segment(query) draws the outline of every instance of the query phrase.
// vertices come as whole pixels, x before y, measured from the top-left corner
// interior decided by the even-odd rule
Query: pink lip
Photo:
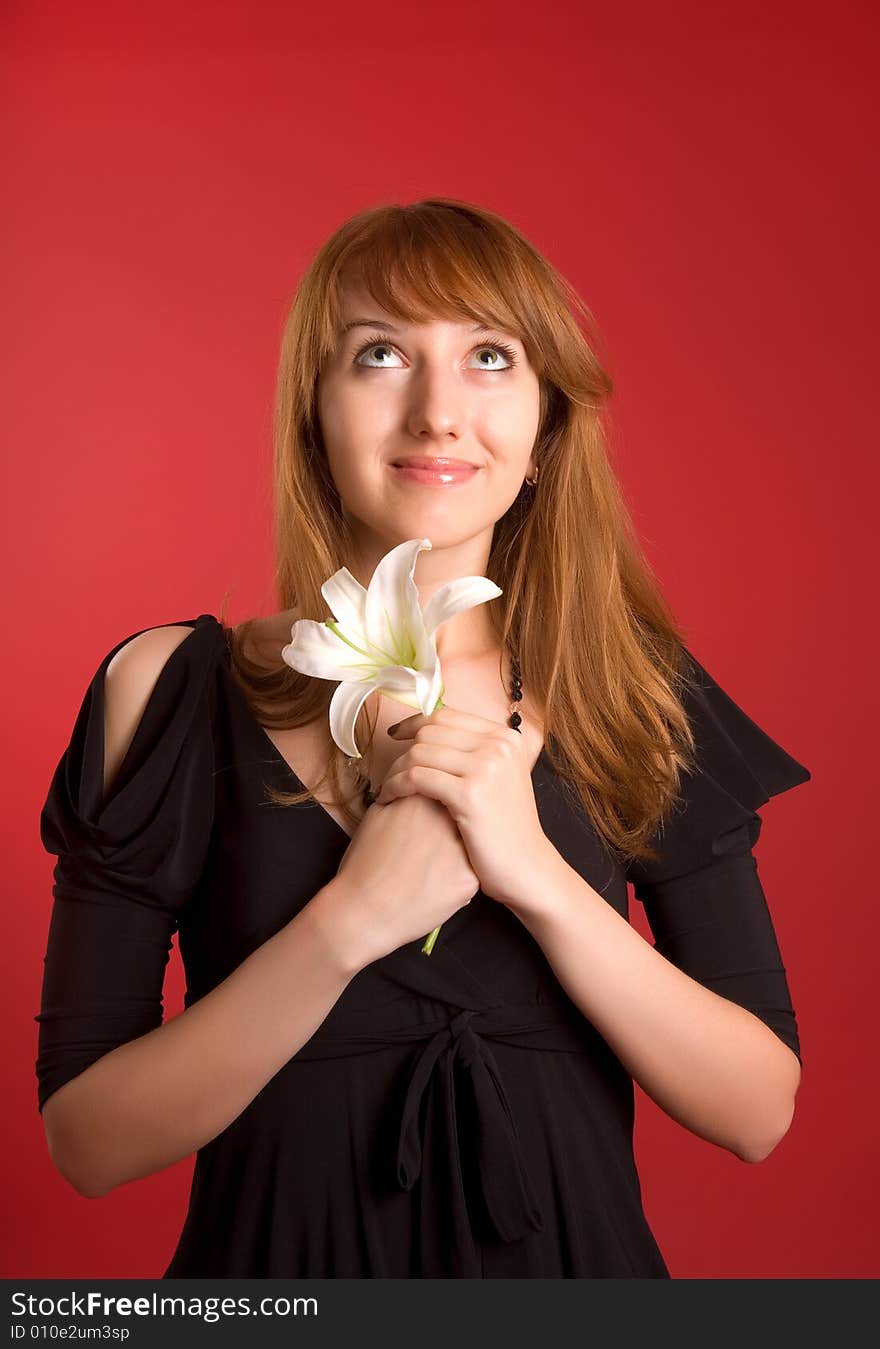
[[[463,468],[472,469],[478,467],[468,462],[442,456],[410,456],[394,464],[395,467],[406,467],[426,469],[436,471],[447,469],[458,469]]]
[[[472,478],[480,467],[460,461],[441,459],[429,459],[420,457],[404,461],[400,464],[395,464],[391,466],[406,479],[412,482],[435,486],[452,485],[466,481]]]

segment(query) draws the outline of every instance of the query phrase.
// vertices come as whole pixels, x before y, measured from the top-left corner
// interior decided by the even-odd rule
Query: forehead
[[[423,328],[446,328],[468,334],[489,331],[491,325],[481,322],[475,322],[471,315],[451,316],[447,314],[429,314],[410,319],[391,312],[382,305],[362,283],[351,283],[339,286],[338,328],[342,335],[361,326],[375,326],[379,324],[397,332]]]

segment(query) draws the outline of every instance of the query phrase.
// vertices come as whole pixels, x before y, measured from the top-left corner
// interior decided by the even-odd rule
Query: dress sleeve
[[[657,862],[633,861],[626,874],[642,904],[659,952],[701,984],[746,1008],[767,1024],[802,1062],[797,1023],[778,942],[753,852],[763,824],[757,809],[774,796],[811,779],[810,771],[768,736],[712,678],[686,647],[686,671],[693,684],[684,695],[684,705],[695,736],[696,762],[694,769],[682,777],[681,800],[650,841],[659,854]]]
[[[111,659],[131,638],[122,640],[105,656],[86,690],[67,746],[55,771],[39,820],[44,850],[55,856],[53,900],[43,974],[36,1073],[39,1112],[51,1094],[109,1051],[161,1025],[164,974],[178,917],[202,871],[213,819],[213,742],[210,674],[216,663],[216,631],[195,619],[194,630],[173,651],[161,671],[125,757],[103,804],[104,754],[104,676]]]

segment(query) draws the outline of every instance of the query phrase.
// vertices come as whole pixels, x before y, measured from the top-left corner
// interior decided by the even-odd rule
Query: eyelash
[[[504,373],[516,366],[518,359],[515,350],[503,342],[480,343],[474,350],[480,350],[487,349],[499,351],[508,361],[508,367],[503,370],[489,370],[490,373]],[[389,335],[380,333],[371,337],[362,345],[358,348],[353,357],[353,363],[357,363],[362,354],[373,347],[384,345],[396,349],[396,345]],[[375,369],[380,367],[362,367]]]

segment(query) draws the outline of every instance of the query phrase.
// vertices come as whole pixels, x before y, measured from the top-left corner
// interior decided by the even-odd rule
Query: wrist
[[[337,876],[315,894],[303,911],[329,963],[340,977],[348,981],[355,977],[371,960],[366,950],[362,931],[358,930],[345,886]]]
[[[527,873],[519,873],[515,892],[504,896],[502,901],[531,931],[552,915],[560,892],[560,870],[568,866],[563,857],[548,839]]]

